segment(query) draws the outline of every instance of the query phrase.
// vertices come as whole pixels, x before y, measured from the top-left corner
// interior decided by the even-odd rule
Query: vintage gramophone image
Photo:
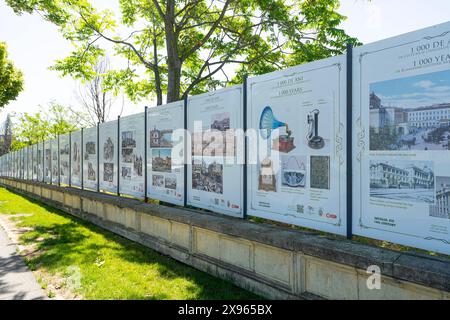
[[[280,152],[287,153],[295,149],[294,140],[291,129],[289,130],[288,124],[277,120],[273,113],[272,108],[268,106],[266,106],[261,114],[259,127],[262,138],[268,142],[268,150],[272,149]],[[279,135],[279,137],[272,140],[272,145],[271,149],[269,139],[272,135],[272,131],[281,127],[285,127],[286,135]]]
[[[313,149],[322,149],[325,145],[325,140],[320,136],[319,135],[319,118],[320,110],[316,109],[312,111],[307,115],[308,131],[306,138],[308,142],[308,146]]]

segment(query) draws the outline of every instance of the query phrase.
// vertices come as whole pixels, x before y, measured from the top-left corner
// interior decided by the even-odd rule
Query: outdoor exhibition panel
[[[67,134],[59,136],[59,165],[60,183],[65,185],[69,185],[70,181],[69,177],[70,175],[70,138],[69,134]]]
[[[43,142],[39,142],[38,144],[37,142],[37,165],[38,163],[37,170],[37,177],[38,181],[43,181],[43,171],[44,153],[44,144]]]
[[[97,190],[97,171],[98,167],[97,162],[98,161],[97,154],[97,126],[92,128],[84,129],[83,132],[83,187],[87,189]]]
[[[184,205],[184,117],[184,101],[179,101],[156,107],[147,109],[147,196],[151,198],[178,205]]]
[[[25,178],[28,180],[32,180],[32,148],[31,146],[27,146],[26,149],[27,164],[26,165],[26,174]]]
[[[71,145],[70,154],[71,162],[70,160],[71,167],[71,171],[70,182],[71,186],[81,187],[81,181],[82,177],[81,168],[81,135],[81,131],[71,132]]]
[[[44,142],[44,162],[43,166],[44,178],[44,182],[50,183],[51,181],[51,142],[52,141],[48,140]]]
[[[242,207],[243,199],[242,177],[243,173],[242,163],[243,145],[243,136],[236,138],[235,132],[242,132],[243,87],[241,85],[191,97],[189,97],[187,105],[188,119],[187,126],[190,137],[190,156],[187,160],[187,204],[198,207],[237,217],[243,217]],[[240,152],[241,158],[237,159]]]
[[[24,177],[25,167],[25,163],[24,150],[23,148],[19,150],[20,158],[20,171],[19,178],[23,179]]]
[[[145,135],[145,113],[134,114],[120,119],[119,127],[120,129],[120,172],[119,191],[121,194],[125,194],[141,198],[145,198],[145,192],[144,183],[145,185],[144,173],[145,141],[144,143]]]
[[[54,184],[58,184],[59,182],[59,175],[58,171],[59,165],[58,148],[58,143],[59,143],[58,139],[55,139],[51,141],[51,183]]]
[[[447,23],[360,47],[354,50],[354,128],[354,181],[353,185],[354,203],[353,217],[354,233],[360,235],[449,254],[450,250],[450,48],[450,23]]]
[[[37,156],[38,144],[36,144],[31,146],[32,158],[32,180],[37,180],[38,178],[38,160]]]
[[[116,193],[117,191],[117,173],[118,167],[117,163],[118,137],[118,133],[117,120],[99,124],[99,148],[100,163],[99,167],[100,173],[100,189],[106,191]]]
[[[346,106],[346,56],[340,56],[302,65],[249,79],[247,115],[249,132],[254,132],[254,136],[249,136],[248,151],[248,214],[260,217],[338,234],[346,234]]]

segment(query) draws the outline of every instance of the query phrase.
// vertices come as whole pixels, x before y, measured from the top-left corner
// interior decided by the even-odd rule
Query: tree
[[[23,76],[22,72],[14,67],[12,61],[8,60],[7,48],[6,43],[0,41],[0,109],[6,105],[11,101],[16,99],[19,94],[23,89]]]
[[[55,102],[51,102],[48,108],[41,108],[40,112],[33,114],[25,113],[18,116],[17,123],[14,127],[14,135],[15,139],[13,140],[12,149],[17,150],[29,145],[31,145],[50,139],[55,139],[60,134],[65,134],[77,130],[82,120],[80,116],[69,111],[69,109]]]
[[[12,129],[13,127],[10,114],[8,114],[3,124],[1,132],[0,149],[0,155],[3,155],[7,153],[11,150],[11,148],[13,137]]]
[[[99,11],[86,0],[62,0],[58,1],[36,0],[6,1],[19,14],[26,12],[38,12],[47,20],[57,25],[65,37],[75,44],[75,49],[70,56],[57,62],[53,68],[76,78],[89,79],[95,78],[94,62],[106,52],[101,41],[111,43],[115,46],[116,54],[127,59],[126,68],[109,72],[105,78],[110,89],[123,88],[130,98],[135,100],[153,93],[158,105],[163,103],[163,94],[166,93],[167,102],[174,101],[193,93],[199,93],[242,80],[243,74],[259,74],[344,52],[347,42],[356,43],[356,39],[350,37],[338,26],[345,18],[337,12],[339,0],[175,0],[119,0],[121,17],[116,19],[110,10]],[[119,30],[131,30],[127,36],[120,36]]]
[[[89,126],[94,126],[98,123],[104,123],[108,118],[113,101],[112,92],[105,89],[104,80],[103,76],[109,69],[109,62],[106,58],[98,61],[94,67],[95,76],[89,81],[88,81],[81,86],[78,93],[79,100],[83,108],[86,112],[88,116],[88,122]]]

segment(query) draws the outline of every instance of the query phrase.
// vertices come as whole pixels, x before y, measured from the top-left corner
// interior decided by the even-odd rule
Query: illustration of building
[[[441,189],[436,192],[436,204],[432,206],[430,206],[430,215],[436,217],[450,219],[450,184],[441,184]]]
[[[444,103],[446,104],[441,104],[424,107],[413,109],[408,109],[408,122],[412,127],[419,128],[428,128],[446,126],[450,126],[450,103]]]
[[[370,184],[371,188],[408,188],[412,189],[421,188],[428,189],[434,187],[434,174],[432,170],[427,167],[421,168],[411,165],[404,168],[400,168],[381,162],[370,165]]]

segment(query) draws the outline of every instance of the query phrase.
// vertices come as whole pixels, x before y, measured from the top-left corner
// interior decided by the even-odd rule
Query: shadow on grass
[[[39,253],[28,260],[28,264],[32,268],[42,267],[48,270],[57,271],[78,264],[84,264],[92,266],[104,254],[112,255],[127,262],[144,266],[156,271],[158,279],[170,281],[181,279],[187,280],[190,284],[185,284],[184,290],[196,299],[260,299],[256,295],[239,288],[226,281],[216,278],[159,253],[85,221],[56,209],[41,201],[20,195],[35,204],[46,209],[50,213],[65,218],[67,222],[60,223],[56,222],[48,226],[36,225],[33,230],[22,235],[22,241],[28,244],[36,244]],[[130,292],[126,295],[126,299],[168,299],[171,297],[164,292],[148,295]],[[103,237],[100,243],[91,243],[92,232]],[[117,276],[118,278],[128,270],[119,268]]]

